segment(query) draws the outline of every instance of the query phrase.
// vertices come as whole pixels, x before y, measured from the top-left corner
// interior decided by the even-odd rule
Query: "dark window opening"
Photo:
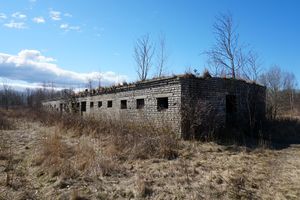
[[[90,102],[90,108],[93,108],[94,106],[94,102]]]
[[[121,109],[127,109],[127,100],[121,100]]]
[[[59,109],[61,113],[63,110],[63,104],[61,103],[59,107],[61,109]]]
[[[107,107],[110,108],[112,107],[112,101],[108,101],[107,103]]]
[[[136,102],[136,108],[139,109],[143,109],[145,105],[144,99],[137,99]]]
[[[84,112],[86,111],[86,102],[84,101],[85,102],[81,102],[81,111]]]
[[[102,107],[102,101],[99,101],[98,104],[98,108]]]
[[[236,96],[234,95],[226,95],[226,113],[231,114],[236,112],[237,111],[237,107]]]
[[[157,98],[157,110],[159,111],[163,110],[168,109],[168,97],[164,97],[162,98]]]
[[[68,111],[69,107],[68,109],[68,104],[63,104],[63,109],[64,111]]]
[[[74,101],[71,105],[72,112],[73,112],[77,113],[75,112],[79,111],[80,104],[75,102]]]

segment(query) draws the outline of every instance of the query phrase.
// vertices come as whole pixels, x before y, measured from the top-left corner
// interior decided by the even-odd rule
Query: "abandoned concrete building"
[[[57,110],[63,112],[66,107],[71,106],[78,108],[79,114],[83,116],[104,116],[129,119],[134,120],[146,119],[158,125],[168,125],[182,137],[186,138],[198,131],[209,123],[214,123],[214,126],[220,127],[241,125],[241,123],[258,123],[265,117],[265,102],[266,88],[254,83],[249,83],[243,80],[212,77],[196,77],[192,75],[179,75],[171,77],[157,79],[153,79],[140,82],[107,88],[102,88],[77,95],[75,105],[66,105],[65,101],[61,99],[45,101],[43,103],[45,108]]]

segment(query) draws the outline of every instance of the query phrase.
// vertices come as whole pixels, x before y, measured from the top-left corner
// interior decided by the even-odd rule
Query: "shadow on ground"
[[[268,148],[276,150],[279,150],[290,147],[291,145],[295,145],[300,144],[300,121],[297,119],[285,118],[280,119],[266,120],[260,128],[254,131],[249,131],[250,129],[245,130],[241,128],[230,128],[224,129],[220,131],[214,135],[212,140],[220,145],[229,146],[235,145],[236,146],[243,146],[251,149],[262,148],[260,147]]]

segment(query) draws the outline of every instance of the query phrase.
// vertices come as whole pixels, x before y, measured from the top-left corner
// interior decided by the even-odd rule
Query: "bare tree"
[[[50,83],[50,98],[53,98],[54,96],[56,87],[53,81]]]
[[[248,79],[246,80],[258,81],[258,79],[261,73],[262,69],[261,70],[261,65],[259,55],[255,52],[250,50],[246,58],[245,59],[245,64],[242,68],[243,74],[243,78]]]
[[[98,88],[101,88],[102,84],[101,81],[102,83],[102,77],[103,77],[100,70],[99,71],[98,75],[97,73],[98,84]]]
[[[165,35],[161,34],[159,38],[159,45],[157,59],[158,60],[157,67],[157,77],[162,77],[165,72],[166,68],[167,60],[168,59],[166,47],[166,40]]]
[[[152,65],[152,59],[154,52],[154,47],[151,41],[150,42],[150,38],[149,34],[146,34],[137,40],[137,41],[134,48],[134,58],[136,62],[137,66],[137,69],[136,69],[139,79],[143,81],[144,79],[145,81],[147,77],[150,69]]]
[[[209,61],[212,65],[218,69],[219,73],[225,73],[235,79],[238,74],[238,70],[244,65],[245,61],[242,51],[241,45],[239,43],[239,36],[237,32],[233,20],[232,16],[229,12],[228,14],[221,14],[216,17],[216,21],[213,27],[214,32],[216,41],[216,43],[209,51],[205,52],[209,56]]]
[[[69,89],[65,89],[61,91],[62,100],[63,104],[63,108],[64,112],[69,113],[77,113],[79,112],[79,108],[77,99],[76,99],[74,90],[71,88]]]
[[[87,81],[86,86],[89,90],[90,92],[92,90],[93,86],[93,80],[91,78],[87,78]]]
[[[261,83],[265,85],[267,88],[267,113],[269,117],[274,119],[278,116],[280,107],[280,101],[281,97],[280,92],[282,90],[283,86],[283,73],[279,66],[274,65],[274,66],[269,69],[266,73],[262,74],[261,78],[260,79]]]
[[[7,111],[8,110],[10,102],[9,103],[10,99],[11,88],[6,80],[4,80],[2,84],[3,92],[2,103],[5,107]]]
[[[297,84],[296,79],[294,74],[290,72],[286,72],[284,77],[283,84],[283,88],[285,92],[287,99],[287,100],[289,104],[290,114],[293,115],[294,109],[294,99],[295,89]]]
[[[210,140],[217,139],[214,136],[218,130],[221,127],[219,121],[221,117],[219,113],[215,107],[211,103],[206,101],[202,99],[198,99],[191,97],[193,98],[186,99],[186,103],[183,104],[181,110],[182,117],[183,127],[185,133],[184,138],[189,139],[194,138],[204,140]]]

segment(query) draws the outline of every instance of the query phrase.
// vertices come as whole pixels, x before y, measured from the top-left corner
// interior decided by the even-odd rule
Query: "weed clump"
[[[173,159],[177,157],[178,141],[175,134],[168,126],[164,127],[159,127],[145,120],[136,121],[132,121],[124,119],[114,119],[103,117],[96,118],[92,117],[87,117],[83,118],[77,115],[46,112],[35,113],[42,116],[37,118],[43,123],[50,126],[56,125],[60,131],[70,132],[76,136],[88,135],[97,138],[101,138],[106,137],[109,141],[106,152],[111,156],[117,157],[120,159],[145,159],[154,158]]]
[[[48,170],[51,177],[60,176],[64,178],[75,178],[77,175],[77,173],[69,159],[73,156],[74,156],[75,152],[73,148],[72,148],[62,141],[60,137],[56,134],[54,134],[44,139],[41,144],[40,152],[35,159],[34,165],[42,165],[44,169]]]
[[[0,130],[10,130],[14,128],[14,123],[10,120],[8,118],[5,112],[1,110],[0,111]]]

